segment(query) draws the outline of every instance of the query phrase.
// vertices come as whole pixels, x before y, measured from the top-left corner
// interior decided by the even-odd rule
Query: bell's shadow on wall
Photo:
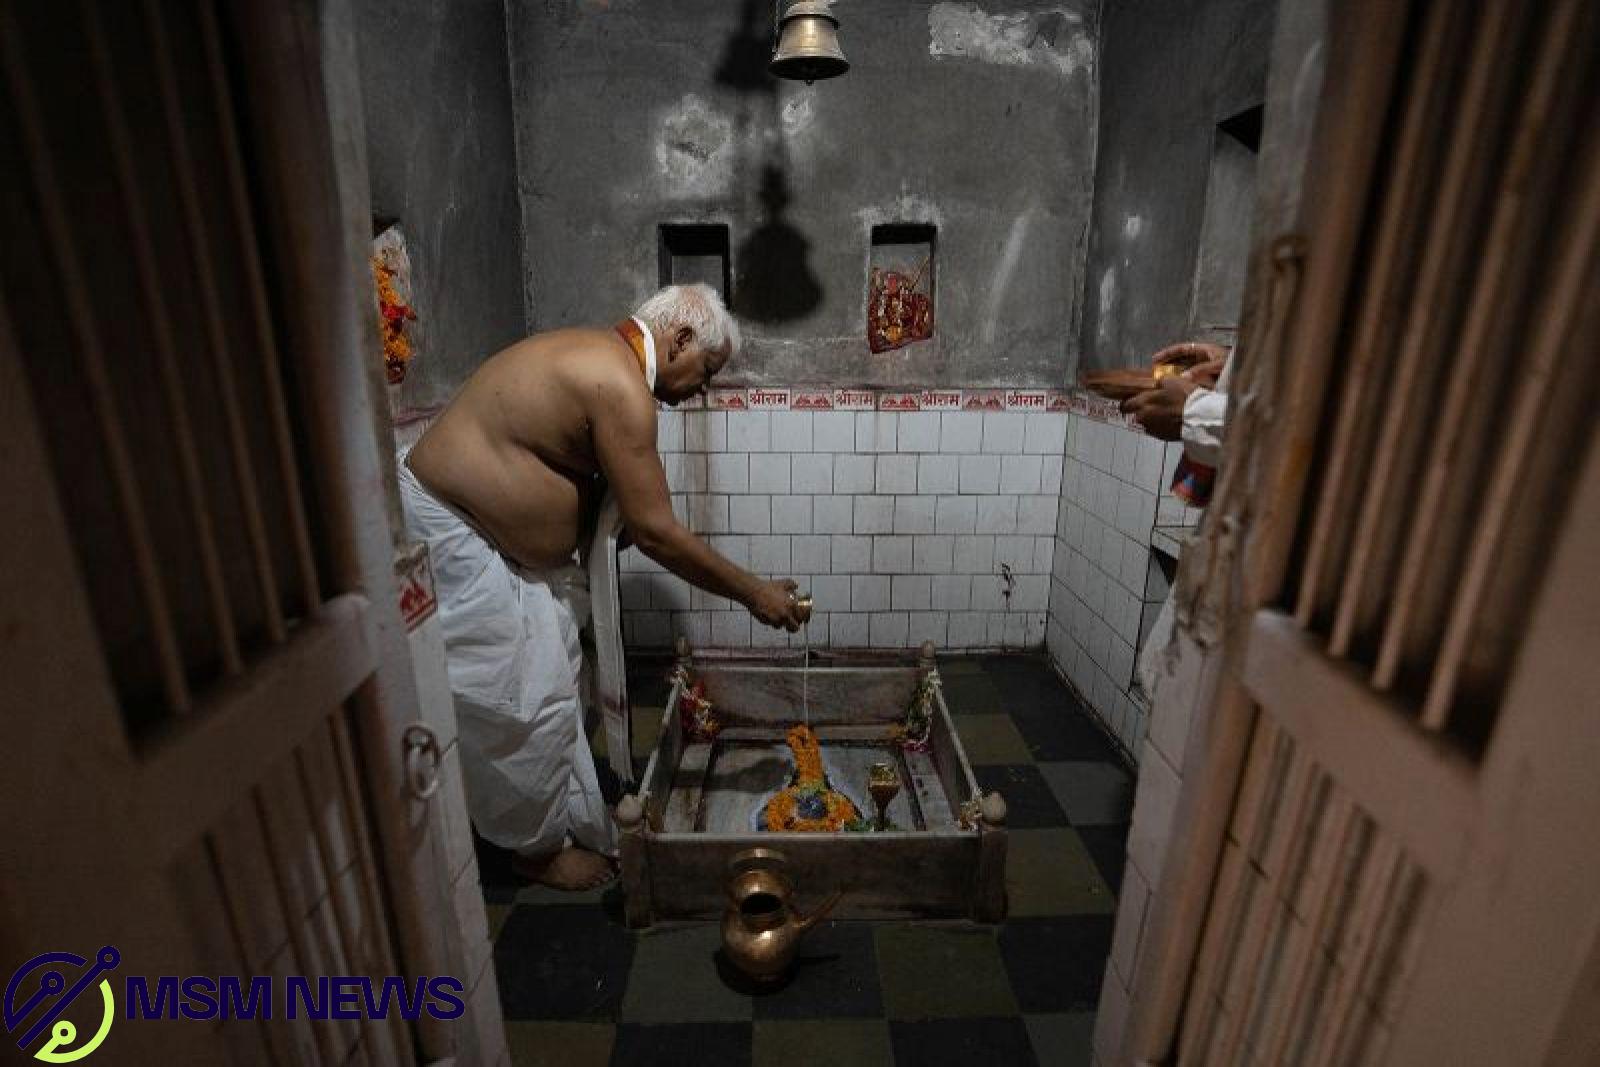
[[[779,128],[778,81],[766,69],[772,54],[775,10],[770,0],[743,0],[739,29],[728,38],[714,77],[717,85],[741,94],[738,124],[740,149],[761,155],[762,224],[737,245],[731,300],[732,309],[740,317],[763,323],[779,323],[801,318],[822,304],[823,289],[808,263],[809,240],[784,217],[792,198],[788,180],[786,150],[780,134],[773,135]]]
[[[715,75],[716,84],[743,93],[764,93],[771,97],[777,88],[767,68],[773,46],[773,5],[765,0],[743,0],[739,29],[728,39]]]
[[[784,213],[790,198],[786,176],[779,167],[769,163],[763,168],[761,194],[765,221],[738,246],[733,302],[735,314],[763,323],[786,322],[805,316],[821,304],[824,292],[808,261],[809,240],[785,220]]]

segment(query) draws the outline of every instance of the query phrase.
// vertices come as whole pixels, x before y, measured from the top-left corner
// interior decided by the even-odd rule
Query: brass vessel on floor
[[[729,962],[744,975],[756,982],[767,983],[781,979],[792,965],[803,933],[829,914],[842,895],[838,891],[808,916],[801,915],[790,902],[794,889],[787,862],[782,853],[770,848],[753,848],[737,854],[729,861],[727,890],[728,900],[722,924],[723,950]]]

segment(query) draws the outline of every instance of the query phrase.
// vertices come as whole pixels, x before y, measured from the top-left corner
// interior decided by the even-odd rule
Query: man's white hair
[[[664,287],[639,306],[634,315],[648,326],[667,334],[682,326],[690,327],[704,346],[714,350],[728,344],[730,359],[741,347],[741,334],[738,326],[715,289],[702,283]]]

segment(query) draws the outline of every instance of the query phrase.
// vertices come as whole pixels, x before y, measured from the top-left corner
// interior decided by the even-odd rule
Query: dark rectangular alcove
[[[913,276],[919,267],[926,264],[924,277],[918,287],[922,291],[933,293],[934,268],[937,234],[936,227],[930,224],[899,223],[873,226],[871,232],[871,266],[899,270]]]
[[[704,283],[717,290],[725,301],[729,299],[730,279],[730,233],[727,224],[662,224],[659,228],[659,272],[661,285]]]
[[[1250,224],[1255,199],[1257,162],[1261,133],[1262,107],[1258,105],[1241,111],[1215,126],[1188,331],[1194,339],[1230,343],[1236,336],[1249,250]]]
[[[873,352],[884,351],[933,339],[935,318],[937,233],[935,225],[919,223],[896,223],[873,226],[870,233],[868,296],[868,341]],[[885,307],[885,286],[893,283],[888,292],[903,290],[917,304],[895,303],[891,295],[888,306],[900,309],[897,315],[892,309],[886,318],[881,317]],[[890,321],[898,322],[899,326],[887,325]]]

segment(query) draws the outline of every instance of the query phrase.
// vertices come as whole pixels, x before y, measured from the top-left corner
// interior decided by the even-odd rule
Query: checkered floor
[[[718,968],[716,923],[672,924],[633,933],[621,923],[619,889],[569,895],[525,884],[509,872],[508,857],[481,845],[479,857],[495,940],[495,961],[514,1064],[584,1067],[591,1064],[852,1065],[1088,1064],[1094,1007],[1108,950],[1134,783],[1111,746],[1040,656],[941,658],[946,696],[981,785],[1001,790],[1009,807],[1008,885],[1010,914],[1005,924],[832,922],[808,933],[794,977],[777,990],[752,991]],[[641,664],[633,686],[636,731],[665,700],[664,667]],[[636,752],[648,752],[654,737],[636,737]]]

